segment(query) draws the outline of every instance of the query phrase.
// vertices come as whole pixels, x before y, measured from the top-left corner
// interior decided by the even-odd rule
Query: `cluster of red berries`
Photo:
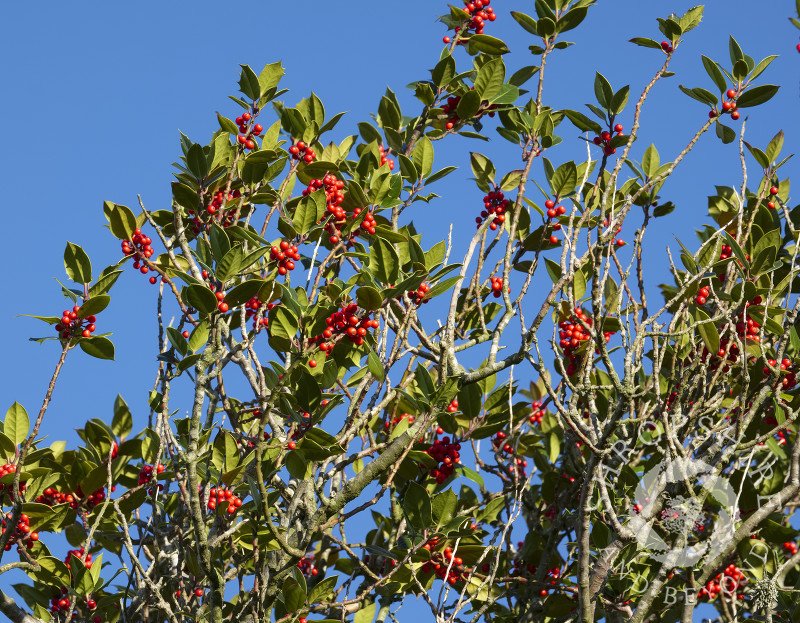
[[[315,565],[315,560],[313,556],[305,556],[297,563],[297,567],[301,572],[305,576],[316,576],[319,572]]]
[[[492,295],[496,298],[501,298],[502,294],[504,288],[504,281],[502,277],[491,277],[491,289]],[[508,286],[505,286],[506,291],[509,290]]]
[[[749,583],[743,572],[733,564],[729,564],[722,573],[718,574],[713,578],[707,582],[705,586],[698,591],[698,598],[708,597],[709,601],[715,599],[717,595],[721,593],[732,596],[736,593],[737,599],[744,600],[744,595],[739,591]]]
[[[207,281],[209,288],[214,294],[218,302],[217,305],[218,311],[225,314],[229,309],[228,303],[224,301],[225,297],[223,290],[223,285],[221,282],[214,280],[205,269],[201,273],[203,279]]]
[[[295,268],[295,261],[300,261],[300,255],[297,246],[291,244],[283,239],[278,246],[272,246],[270,253],[270,259],[278,261],[278,273],[283,276]]]
[[[560,340],[559,344],[563,350],[564,354],[569,360],[566,370],[568,376],[572,376],[577,370],[578,359],[577,352],[585,342],[589,340],[591,336],[581,323],[581,321],[591,328],[593,321],[583,310],[578,308],[569,320],[565,320],[559,323],[559,334]],[[603,336],[607,344],[614,332],[604,332]],[[600,352],[596,349],[596,353]]]
[[[792,542],[784,542],[782,545],[789,555],[795,555],[798,551],[798,547],[796,543]]]
[[[163,464],[159,463],[155,466],[145,465],[141,468],[138,479],[138,486],[144,485],[154,480],[155,480],[155,474],[160,474],[164,472],[165,468]],[[153,495],[155,492],[155,488],[151,487],[148,494]],[[162,484],[158,484],[158,490],[163,491],[164,487]]]
[[[370,318],[370,312],[365,312],[363,316],[358,317],[359,307],[355,304],[349,304],[341,310],[333,313],[325,320],[327,327],[320,336],[310,338],[310,342],[319,342],[319,348],[327,355],[331,352],[338,341],[336,336],[341,336],[357,346],[362,346],[365,337],[370,329],[377,329],[380,325],[379,320]]]
[[[492,215],[496,215],[495,219],[489,226],[491,230],[497,230],[498,224],[502,224],[505,220],[505,215],[511,205],[511,201],[505,198],[503,193],[500,189],[489,192],[483,199],[485,209],[481,211],[480,216],[475,218],[478,229],[482,223]]]
[[[307,163],[313,162],[316,158],[316,154],[312,148],[303,141],[298,141],[288,149],[289,153],[294,160],[302,160]]]
[[[446,412],[450,413],[454,413],[458,411],[459,404],[457,399],[453,399],[446,409]],[[438,428],[437,430],[437,434],[442,434],[440,433]]]
[[[213,511],[224,502],[229,502],[225,512],[229,515],[234,514],[238,508],[242,506],[243,501],[230,490],[220,486],[220,487],[211,487],[208,503],[208,509]]]
[[[705,305],[710,294],[710,289],[708,286],[704,286],[699,289],[697,297],[695,299],[696,305]]]
[[[498,431],[492,439],[492,443],[496,452],[501,452],[508,455],[519,475],[524,476],[525,474],[525,469],[528,465],[527,460],[519,457],[514,458],[515,450],[510,444],[506,442],[507,434],[502,431]]]
[[[39,536],[38,532],[32,532],[30,528],[30,520],[28,515],[23,513],[20,517],[5,546],[5,551],[9,551],[13,544],[17,543],[19,548],[23,545],[28,549],[32,548],[35,542],[39,540]],[[4,518],[0,522],[0,534],[4,534],[13,517],[11,512],[5,514]]]
[[[227,201],[223,190],[218,190],[213,196],[211,203],[207,206],[206,210],[209,215],[216,215],[218,211],[226,206],[230,202],[240,198],[241,194],[239,189],[228,192]],[[223,227],[228,227],[234,223],[235,213],[235,209],[224,211],[220,219],[221,223]],[[193,213],[190,209],[190,214]]]
[[[380,163],[380,167],[387,163],[390,170],[394,169],[395,165],[394,161],[390,160],[388,157],[387,152],[383,145],[379,145]]]
[[[89,511],[106,499],[106,494],[105,487],[100,487],[92,493],[88,495],[84,494],[81,487],[77,487],[72,504],[76,505],[72,508],[76,508],[85,502],[86,507]]]
[[[341,206],[344,200],[344,181],[336,178],[333,174],[329,174],[320,179],[312,179],[307,188],[303,192],[303,197],[319,189],[324,189],[326,200],[326,212],[333,217],[325,223],[325,230],[329,237],[329,242],[334,245],[339,243],[342,235],[341,228],[347,225],[347,214]]]
[[[785,371],[787,373],[780,377],[779,383],[785,391],[794,388],[797,383],[796,372],[792,368],[792,363],[790,359],[785,358],[780,362],[779,367],[777,361],[773,359],[768,360],[767,363],[769,367],[764,366],[763,371],[764,375],[768,376],[772,374],[772,368],[778,366],[781,371]]]
[[[532,406],[531,414],[529,417],[530,424],[538,425],[541,424],[544,415],[547,411],[542,407],[543,403],[541,400],[537,400],[532,403],[531,408]]]
[[[74,556],[79,559],[83,560],[83,558],[85,551],[84,547],[80,547],[79,549],[69,550],[64,560],[65,565],[66,564],[67,568],[71,570],[70,565],[70,557]],[[92,557],[91,553],[88,553],[84,562],[84,564],[87,569],[91,569],[92,565]]]
[[[9,474],[14,474],[18,468],[15,464],[7,463],[7,464],[0,466],[0,480],[4,477]],[[6,489],[6,485],[0,483],[0,500],[2,500],[3,494]],[[26,487],[26,483],[21,481],[19,484],[19,492],[25,491]],[[7,489],[10,497],[12,490],[12,486],[10,483],[7,487]]]
[[[440,554],[432,551],[435,546],[439,543],[438,539],[432,539],[422,547],[431,551],[431,559],[422,564],[421,572],[427,574],[433,572],[436,576],[452,585],[461,580],[468,580],[470,572],[462,567],[464,563],[462,558],[453,555],[453,549],[449,546],[445,547]],[[449,574],[448,567],[450,568]]]
[[[770,196],[770,201],[768,201],[767,206],[768,208],[773,210],[776,208],[776,204],[774,200],[776,196],[777,196],[779,192],[779,188],[776,186],[771,186],[769,190]]]
[[[254,149],[256,145],[253,138],[259,136],[263,130],[262,124],[254,124],[250,129],[248,125],[252,118],[251,114],[249,112],[245,112],[242,116],[235,119],[237,125],[240,133],[237,137],[237,142],[249,150]]]
[[[244,304],[246,319],[253,318],[253,328],[257,329],[260,327],[267,327],[269,323],[269,318],[265,315],[259,318],[257,314],[262,307],[266,307],[266,313],[274,307],[275,303],[264,303],[256,296],[254,296]]]
[[[61,492],[51,487],[47,487],[43,492],[35,501],[50,506],[66,503],[70,504],[72,508],[77,508],[78,505],[74,496],[68,492]]]
[[[668,41],[663,41],[659,44],[663,51],[664,51],[668,54],[672,54],[674,50],[670,42]]]
[[[415,420],[415,416],[411,415],[407,413],[403,413],[399,416],[393,417],[391,421],[386,421],[384,424],[384,428],[388,430],[392,428],[398,424],[401,420],[407,419],[409,425],[413,424]]]
[[[605,130],[598,136],[594,137],[593,141],[594,145],[603,146],[603,151],[606,156],[616,154],[616,148],[611,146],[610,143],[613,137],[612,132]],[[613,129],[613,132],[618,136],[623,133],[623,124],[616,124]]]
[[[408,292],[408,296],[411,300],[413,304],[418,305],[425,303],[426,305],[430,299],[426,299],[425,297],[427,293],[430,289],[430,285],[426,283],[422,283],[416,290]],[[398,300],[402,300],[402,296],[398,296]]]
[[[709,118],[714,118],[719,115],[726,114],[730,114],[732,120],[737,120],[740,118],[740,114],[737,108],[736,99],[740,93],[733,89],[728,89],[726,93],[727,100],[722,102],[721,107],[721,111],[717,111],[716,109],[709,111]]]
[[[140,270],[141,274],[146,274],[150,271],[144,260],[149,258],[153,255],[154,251],[151,245],[153,239],[141,233],[141,229],[137,228],[134,232],[131,240],[123,240],[121,244],[121,250],[125,256],[132,256],[134,260],[132,268]],[[156,283],[156,278],[152,277],[149,282]]]
[[[455,471],[455,465],[460,463],[460,455],[461,443],[451,443],[450,437],[446,436],[444,438],[435,440],[424,452],[429,455],[438,462],[438,467],[430,470],[429,475],[436,480],[437,484],[443,483]],[[425,465],[420,465],[423,470],[427,469]]]
[[[64,310],[59,323],[55,325],[55,330],[59,333],[59,337],[64,340],[68,340],[76,336],[87,338],[96,330],[96,317],[92,315],[82,319],[78,314],[80,307],[75,305],[72,310]]]
[[[445,125],[446,130],[451,130],[462,121],[456,112],[461,98],[460,94],[455,96],[449,96],[446,103],[442,107],[442,111],[448,116]],[[494,117],[497,106],[496,104],[485,106],[481,106],[480,112],[475,115],[474,119],[480,119],[488,112],[489,117]]]
[[[530,563],[526,563],[518,557],[515,557],[512,562],[512,568],[509,573],[510,576],[535,575],[537,568]],[[561,574],[561,569],[557,567],[547,569],[544,581],[554,586],[558,584]],[[548,589],[543,588],[539,590],[540,597],[546,597],[549,593]],[[518,549],[522,548],[524,542],[518,542]]]
[[[548,199],[545,202],[546,213],[548,221],[565,214],[566,210],[563,205],[556,206],[553,200]],[[553,229],[560,229],[560,224],[557,223],[553,225]]]
[[[492,22],[496,20],[496,15],[493,8],[489,7],[490,0],[464,0],[465,10],[470,16],[470,20],[467,24],[465,29],[467,32],[472,31],[476,34],[482,34],[486,21]],[[449,44],[451,40],[450,36],[446,36],[442,38],[445,44]],[[459,33],[458,27],[456,29],[456,37]],[[461,40],[457,43],[463,43]]]

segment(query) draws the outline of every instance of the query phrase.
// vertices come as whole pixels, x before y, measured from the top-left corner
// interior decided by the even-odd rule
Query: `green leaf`
[[[724,144],[728,144],[732,142],[736,139],[736,132],[731,128],[725,125],[720,122],[716,122],[716,135],[721,139]]]
[[[767,159],[771,163],[775,161],[781,152],[784,142],[784,133],[781,129],[770,141],[767,147],[766,152]]]
[[[354,616],[354,623],[372,623],[375,617],[376,608],[376,604],[373,602],[365,605],[357,610]]]
[[[647,38],[640,37],[636,37],[628,41],[638,45],[644,47],[656,49],[661,49],[660,44],[654,40]]]
[[[122,240],[130,240],[134,234],[134,232],[137,228],[137,224],[136,217],[130,209],[123,205],[116,204],[111,202],[104,202],[104,212],[106,217],[109,222],[111,232],[116,237]]]
[[[645,150],[642,161],[642,166],[644,174],[649,178],[655,177],[660,166],[660,160],[658,152],[654,144],[652,144]]]
[[[370,372],[378,381],[382,382],[385,377],[384,368],[376,354],[371,348],[368,353],[368,367]]]
[[[412,153],[412,160],[421,178],[425,178],[432,173],[432,166],[434,159],[434,150],[431,140],[426,136],[424,136],[415,143]]]
[[[106,295],[101,295],[99,296],[94,296],[88,299],[83,303],[77,313],[80,318],[86,318],[89,316],[98,314],[106,308],[110,302],[110,296]]]
[[[244,251],[241,244],[234,244],[218,263],[215,272],[215,276],[220,282],[224,283],[239,273],[244,257]]]
[[[724,93],[727,87],[727,83],[724,75],[716,63],[712,60],[704,55],[701,55],[703,65],[706,71],[718,89],[720,93]]]
[[[133,424],[133,420],[131,412],[123,398],[118,394],[114,404],[114,412],[111,425],[112,431],[114,435],[121,439],[127,437],[132,430]]]
[[[483,100],[489,100],[499,92],[505,80],[505,74],[506,70],[502,58],[496,58],[486,63],[478,70],[478,74],[474,83],[475,91],[477,91]]]
[[[701,4],[688,10],[679,20],[679,24],[683,33],[685,34],[699,25],[702,19],[704,7]]]
[[[425,185],[431,184],[443,178],[447,175],[456,170],[458,168],[454,166],[447,166],[433,174],[425,180]]]
[[[504,54],[511,51],[502,40],[488,35],[477,34],[471,36],[468,41],[469,53],[473,55],[477,52],[483,52],[487,54],[498,55]]]
[[[284,604],[288,612],[296,612],[302,609],[305,604],[306,598],[306,593],[294,578],[290,577],[282,581],[282,592],[284,600]]]
[[[208,164],[203,147],[199,144],[196,143],[191,145],[186,156],[186,161],[188,169],[196,176],[198,180],[202,180],[208,173]]]
[[[715,354],[718,352],[720,345],[720,338],[716,328],[710,320],[708,314],[700,308],[695,308],[696,321],[698,322],[697,329],[706,347],[710,353]]]
[[[85,252],[81,247],[68,241],[64,253],[64,263],[67,275],[74,281],[81,284],[89,284],[92,280],[91,264],[89,258]]]
[[[537,31],[538,35],[545,39],[549,39],[556,31],[556,25],[554,21],[548,17],[541,17],[537,22]]]
[[[357,291],[356,296],[357,304],[363,309],[370,311],[374,311],[380,309],[383,303],[383,298],[380,293],[376,288],[369,286],[361,286]]]
[[[713,107],[717,105],[718,99],[714,94],[704,89],[697,87],[690,89],[682,85],[679,85],[679,89],[685,94],[695,100]]]
[[[732,35],[729,38],[729,53],[732,66],[736,63],[736,61],[745,58],[741,48]]]
[[[370,257],[369,268],[371,273],[382,283],[386,285],[390,285],[394,284],[399,280],[400,272],[400,259],[398,254],[392,245],[380,238],[377,238],[370,248],[369,257]]]
[[[94,336],[87,338],[83,338],[78,342],[81,349],[89,355],[99,359],[114,360],[115,351],[113,343],[108,338],[101,336]]]
[[[181,298],[185,304],[194,308],[201,312],[208,314],[216,310],[218,302],[214,294],[209,288],[199,285],[187,285],[181,291]]]
[[[559,166],[553,174],[550,180],[550,184],[554,195],[561,197],[572,192],[578,184],[577,168],[574,162],[570,161]]]
[[[403,500],[403,509],[407,517],[410,524],[419,531],[429,528],[432,524],[432,505],[430,496],[428,492],[425,488],[413,481],[409,481]]]
[[[113,286],[123,271],[121,270],[113,270],[113,271],[102,274],[94,284],[89,289],[89,293],[91,297],[94,297],[102,295],[109,291]]]
[[[627,103],[629,95],[629,86],[627,85],[620,89],[617,93],[615,93],[610,103],[609,108],[612,115],[618,115],[623,111]]]
[[[756,79],[777,57],[777,55],[772,55],[767,57],[758,63],[751,73],[750,78],[751,81]]]
[[[210,331],[208,319],[204,319],[195,326],[188,339],[188,346],[190,351],[195,352],[206,345]]]
[[[511,15],[517,22],[521,26],[528,32],[531,34],[538,35],[537,23],[535,19],[523,13],[515,11],[511,11]]]
[[[566,32],[575,28],[582,23],[588,13],[588,7],[575,6],[560,17],[557,23],[557,32],[560,33]]]
[[[737,98],[737,104],[738,108],[752,107],[764,103],[772,98],[778,91],[780,87],[776,85],[771,85],[767,84],[750,88]]]
[[[458,496],[449,488],[448,490],[437,495],[433,498],[432,505],[432,515],[434,520],[438,526],[443,526],[448,524],[455,515],[458,504]]]
[[[2,431],[12,442],[15,446],[21,444],[27,437],[30,427],[29,417],[24,407],[15,401],[9,408],[6,413]]]
[[[594,86],[595,95],[600,105],[603,109],[608,109],[613,98],[613,90],[608,80],[603,75],[596,71]]]
[[[258,77],[252,69],[247,65],[241,65],[241,71],[239,83],[240,90],[245,96],[254,101],[259,99],[261,92],[261,88]]]
[[[188,346],[186,340],[178,330],[174,327],[167,327],[167,339],[181,356],[185,356],[188,351]]]
[[[588,131],[593,132],[598,135],[602,132],[601,125],[579,112],[571,110],[562,111],[569,120],[571,122],[580,130],[585,132]]]
[[[749,69],[747,62],[743,59],[739,59],[734,64],[732,69],[732,73],[734,80],[738,82],[742,82],[746,77],[748,73]]]
[[[476,91],[468,91],[459,100],[456,111],[459,118],[463,120],[470,120],[475,116],[480,108],[481,102],[481,97]]]
[[[505,191],[509,191],[517,188],[521,182],[524,171],[523,169],[516,169],[508,172],[502,179],[500,183],[500,188]]]
[[[265,65],[264,69],[261,71],[258,77],[258,82],[261,93],[265,93],[271,89],[276,88],[285,72],[280,61],[274,63]]]

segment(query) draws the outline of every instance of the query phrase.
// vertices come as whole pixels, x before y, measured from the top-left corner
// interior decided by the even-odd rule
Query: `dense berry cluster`
[[[298,568],[304,576],[316,576],[319,572],[315,565],[315,560],[313,556],[307,555],[302,558],[297,564]]]
[[[250,127],[250,122],[252,118],[251,114],[249,112],[245,112],[242,116],[235,119],[238,129],[240,133],[237,137],[237,142],[249,150],[254,149],[256,145],[253,138],[259,136],[263,130],[262,125],[257,123]]]
[[[49,506],[66,503],[70,504],[72,508],[77,508],[78,504],[72,494],[68,492],[61,492],[51,487],[49,487],[44,490],[40,496],[34,500],[38,503],[45,504]]]
[[[541,424],[543,416],[546,412],[542,405],[543,405],[542,400],[537,400],[532,403],[531,415],[529,417],[529,422],[536,425]]]
[[[9,551],[15,543],[20,547],[24,545],[27,549],[31,549],[35,542],[39,540],[39,532],[31,531],[29,515],[22,513],[16,525],[10,534],[5,546],[5,551]],[[0,534],[4,534],[11,524],[13,517],[12,512],[7,512],[0,522]]]
[[[278,262],[278,273],[283,276],[296,267],[295,261],[300,261],[300,255],[297,246],[291,244],[283,239],[278,246],[272,246],[270,253],[270,259]]]
[[[721,103],[721,110],[716,110],[716,109],[709,111],[709,118],[714,118],[723,114],[730,114],[732,120],[737,120],[740,118],[740,114],[737,108],[736,100],[739,95],[738,91],[733,89],[728,89],[726,93],[727,99]]]
[[[664,52],[668,54],[672,54],[674,50],[672,45],[671,45],[669,41],[661,41],[660,46]]]
[[[153,239],[143,234],[137,227],[131,240],[123,240],[121,244],[121,249],[125,257],[133,257],[133,268],[140,270],[141,274],[146,274],[150,271],[144,260],[149,258],[153,255],[154,251],[151,245]],[[155,278],[151,278],[151,283],[155,283]]]
[[[414,305],[418,305],[425,303],[426,305],[430,299],[426,299],[425,297],[430,288],[429,284],[423,283],[418,286],[417,290],[409,291],[408,296]],[[398,296],[398,300],[402,300],[402,296]]]
[[[341,206],[344,200],[344,181],[338,179],[331,173],[320,179],[312,179],[307,188],[302,192],[305,196],[319,189],[324,189],[326,200],[326,211],[331,217],[325,224],[325,230],[328,235],[330,244],[338,244],[342,237],[342,229],[347,225],[348,215]],[[374,218],[370,212],[366,215],[361,228],[370,233],[374,233]],[[360,209],[353,212],[353,219],[360,213]],[[369,232],[370,226],[373,230]]]
[[[458,401],[457,399],[453,399],[446,409],[447,413],[454,413],[458,411],[459,405]],[[438,432],[438,430],[437,429],[437,434],[442,434]]]
[[[324,352],[326,356],[331,352],[335,345],[341,339],[347,339],[355,345],[360,346],[364,343],[364,339],[370,329],[376,329],[380,326],[378,320],[370,318],[371,311],[359,316],[360,310],[357,304],[349,304],[342,309],[333,313],[325,320],[327,327],[322,334],[310,339],[311,342],[318,342],[320,350]]]
[[[64,310],[59,322],[55,326],[55,330],[59,333],[59,337],[63,340],[68,340],[74,337],[81,337],[88,338],[96,329],[96,317],[93,315],[83,318],[78,315],[80,307],[76,305],[72,310]]]
[[[717,595],[721,593],[731,596],[736,595],[737,599],[744,600],[744,595],[740,591],[749,583],[743,572],[735,565],[731,563],[725,569],[722,573],[718,574],[706,583],[706,584],[698,593],[699,598],[708,597],[709,601],[715,599]]]
[[[307,163],[313,162],[316,158],[316,154],[312,148],[303,141],[298,141],[288,149],[289,153],[294,160],[302,160]]]
[[[480,216],[475,219],[478,228],[487,219],[496,214],[494,221],[489,226],[491,230],[497,230],[498,224],[502,224],[505,220],[505,215],[511,205],[511,201],[505,198],[503,193],[500,189],[489,192],[483,199],[485,209],[481,211]]]
[[[453,555],[453,549],[449,546],[445,547],[440,553],[432,551],[434,547],[438,544],[438,539],[432,539],[422,547],[431,551],[431,559],[422,565],[421,570],[424,573],[435,573],[437,577],[453,585],[460,580],[467,580],[470,574],[469,571],[463,568],[464,563],[462,558]],[[448,567],[450,568],[449,574]]]
[[[74,493],[75,500],[72,504],[76,504],[76,507],[84,504],[87,510],[91,510],[106,499],[106,492],[105,487],[100,487],[92,493],[88,495],[84,494],[80,486],[78,487]]]
[[[768,360],[767,363],[769,367],[764,366],[763,371],[764,375],[768,376],[772,374],[772,370],[777,366],[781,371],[786,373],[781,376],[778,383],[785,391],[794,388],[797,384],[796,371],[791,368],[793,368],[791,360],[785,358],[779,363],[773,359]]]
[[[7,464],[0,466],[0,479],[10,474],[14,474],[17,469],[17,465],[8,462]],[[12,484],[6,485],[0,483],[0,500],[2,500],[4,493],[7,491],[10,497],[12,494]],[[26,490],[26,483],[21,481],[19,482],[19,491],[22,492]]]
[[[450,437],[446,436],[444,438],[435,440],[424,452],[431,456],[438,463],[437,467],[430,470],[429,475],[439,484],[445,481],[455,471],[455,465],[460,463],[460,454],[461,444],[454,441],[451,443]],[[427,469],[425,465],[421,465],[422,470]]]
[[[606,156],[616,154],[616,148],[612,147],[610,143],[614,135],[620,136],[623,132],[623,124],[616,124],[613,128],[614,134],[608,130],[604,131],[598,136],[594,137],[593,144],[603,147],[603,152]]]
[[[491,277],[491,287],[492,295],[496,298],[501,298],[504,287],[504,279],[501,277]],[[508,286],[505,286],[506,291],[508,291]]]
[[[527,563],[517,555],[512,562],[512,568],[509,573],[510,576],[536,575],[536,567],[531,563]],[[557,585],[561,576],[561,569],[557,567],[553,567],[548,569],[543,581],[553,586]],[[550,593],[548,589],[543,588],[539,590],[540,597],[546,597]],[[524,544],[523,542],[517,542],[517,549],[520,550]]]
[[[212,487],[209,492],[208,509],[213,511],[224,502],[229,502],[225,512],[229,515],[233,515],[242,505],[243,501],[230,490],[221,486],[219,487]]]
[[[701,305],[705,305],[707,301],[710,294],[710,289],[708,286],[704,286],[699,289],[698,294],[695,299],[696,304]]]
[[[388,157],[388,153],[386,149],[385,149],[383,145],[379,145],[380,161],[380,167],[387,163],[390,170],[394,169],[395,165],[394,161],[390,160]]]
[[[226,200],[224,190],[218,190],[213,196],[212,200],[207,207],[206,210],[209,215],[216,215],[222,209],[226,207],[228,203],[235,201],[241,197],[241,192],[237,189],[229,192]],[[224,211],[219,218],[223,226],[227,227],[233,224],[236,210],[230,209]]]
[[[255,295],[244,304],[246,319],[253,318],[253,328],[257,329],[260,327],[267,327],[269,323],[266,313],[274,307],[275,303],[268,303],[266,304]],[[258,313],[263,308],[265,308],[265,312],[263,316],[259,318]]]
[[[798,547],[796,543],[792,542],[784,542],[782,545],[788,554],[794,556],[798,551]]]
[[[139,486],[147,484],[155,480],[156,475],[164,472],[165,468],[163,464],[159,463],[155,466],[145,465],[141,468],[138,479],[138,484]],[[152,486],[149,490],[150,495],[152,495],[156,492]],[[158,484],[158,490],[163,491],[164,487],[162,484]]]
[[[464,10],[471,16],[469,21],[464,29],[465,33],[471,31],[475,34],[483,34],[484,26],[487,21],[492,22],[496,20],[496,15],[490,6],[490,0],[464,0],[465,5]],[[450,43],[451,39],[448,35],[442,38],[444,43]],[[456,26],[456,37],[460,31]],[[459,40],[458,43],[464,43]]]
[[[546,214],[548,222],[557,217],[565,214],[566,208],[562,205],[556,206],[554,200],[549,199],[545,201]],[[554,229],[560,229],[560,225],[556,223],[553,226]],[[557,224],[559,227],[556,227]]]
[[[588,341],[591,337],[587,329],[584,328],[580,321],[591,327],[593,321],[583,310],[578,308],[569,320],[565,320],[559,323],[559,336],[560,340],[559,344],[568,360],[568,364],[566,368],[567,375],[572,376],[577,371],[579,360],[577,353],[581,348],[584,343]],[[603,336],[606,342],[609,341],[614,332],[604,332]]]

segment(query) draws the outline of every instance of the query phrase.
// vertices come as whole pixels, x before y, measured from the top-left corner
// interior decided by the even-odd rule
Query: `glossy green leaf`
[[[14,445],[18,445],[26,439],[30,428],[30,421],[26,410],[18,402],[14,402],[7,411],[4,419],[2,432],[11,440]]]
[[[75,282],[81,284],[89,284],[92,280],[91,263],[88,256],[81,247],[68,241],[64,253],[64,263],[67,275]]]
[[[83,351],[92,356],[99,359],[114,360],[115,352],[113,343],[107,338],[103,336],[95,336],[87,338],[83,338],[79,341],[79,345]]]
[[[207,287],[199,285],[187,285],[181,291],[181,298],[187,305],[207,314],[211,313],[217,309],[218,301],[213,292]]]

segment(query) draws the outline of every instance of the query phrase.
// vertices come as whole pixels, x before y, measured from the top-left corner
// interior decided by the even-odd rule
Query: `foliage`
[[[667,161],[654,146],[635,146],[645,100],[702,18],[702,6],[657,21],[664,42],[640,36],[631,41],[653,57],[654,74],[632,105],[629,85],[614,86],[598,72],[588,109],[555,110],[543,102],[544,69],[550,55],[572,44],[560,38],[588,18],[593,0],[536,0],[535,16],[512,10],[511,16],[531,37],[538,66],[509,67],[514,56],[503,41],[482,31],[494,20],[487,1],[454,8],[440,19],[454,33],[427,77],[409,85],[420,104],[405,111],[391,89],[380,98],[374,119],[358,122],[358,134],[333,138],[343,114],[330,115],[316,94],[287,105],[280,63],[241,69],[236,120],[218,114],[219,129],[205,145],[182,135],[170,206],[153,211],[105,202],[110,234],[121,240],[122,259],[97,273],[82,246],[68,242],[64,254],[69,308],[58,316],[33,316],[49,325],[61,352],[42,407],[34,419],[15,401],[0,428],[0,502],[4,508],[0,573],[23,569],[30,581],[13,586],[32,616],[0,590],[0,610],[13,621],[327,621],[384,622],[416,594],[440,621],[691,620],[697,600],[712,602],[724,620],[768,612],[796,621],[797,531],[788,521],[800,497],[797,295],[800,206],[790,208],[781,131],[765,146],[746,143],[738,109],[758,108],[779,90],[761,79],[775,56],[756,63],[731,36],[729,61],[701,57],[709,82],[679,90],[706,109],[683,150]],[[149,277],[159,306],[179,314],[175,327],[159,312],[158,380],[148,399],[149,426],[135,433],[133,411],[119,395],[109,417],[90,417],[80,431],[82,446],[47,445],[38,434],[61,369],[77,345],[92,358],[115,359],[110,333],[96,333],[114,286],[127,266]],[[646,298],[645,232],[677,208],[659,194],[694,146],[711,129],[725,143],[738,142],[747,181],[739,188],[718,186],[707,202],[710,220],[693,251],[682,243],[661,305]],[[434,185],[456,169],[438,156],[437,142],[456,136],[485,140],[492,126],[520,157],[520,168],[502,172],[481,152],[469,155],[476,196],[476,234],[465,244],[416,228],[412,217],[439,199]],[[561,141],[584,141],[590,155],[584,162],[557,162]],[[63,561],[50,551],[64,537],[73,549]],[[634,231],[628,245],[619,236],[624,222]],[[544,176],[531,173],[540,157]]]

